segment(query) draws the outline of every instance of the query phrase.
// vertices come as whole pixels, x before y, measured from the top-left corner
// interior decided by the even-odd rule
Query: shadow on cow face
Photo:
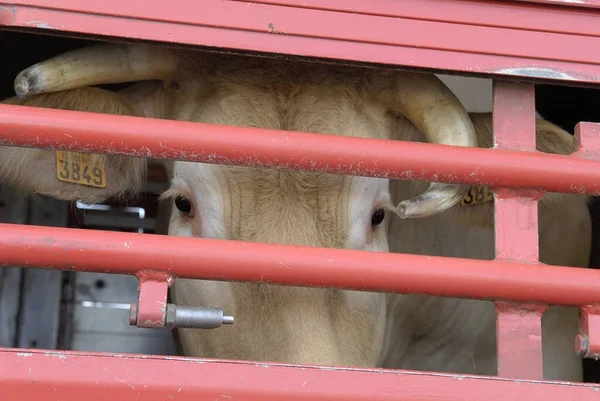
[[[201,237],[294,245],[388,251],[386,211],[391,207],[387,180],[282,170],[224,166],[177,162],[174,168],[172,187],[162,198],[170,197],[173,207],[169,230],[169,235]],[[184,353],[192,356],[297,363],[361,366],[375,366],[381,348],[385,321],[385,294],[258,284],[249,284],[177,279],[173,291],[173,300],[180,305],[218,307],[237,318],[234,325],[210,331],[181,329],[179,333]]]

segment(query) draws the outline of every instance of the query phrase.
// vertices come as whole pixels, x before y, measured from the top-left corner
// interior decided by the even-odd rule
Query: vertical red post
[[[541,317],[547,306],[533,304],[527,305],[500,301],[496,303],[497,317],[498,375],[503,377],[527,379],[543,379],[541,324]],[[497,187],[494,191],[495,197],[495,247],[497,260],[517,260],[521,262],[537,263],[539,258],[538,223],[538,211],[537,202],[542,194],[536,191],[503,189]],[[494,81],[494,147],[524,151],[536,151],[535,121],[535,94],[533,85]]]

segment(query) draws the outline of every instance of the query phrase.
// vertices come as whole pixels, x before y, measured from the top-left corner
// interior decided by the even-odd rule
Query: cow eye
[[[376,226],[382,223],[385,217],[385,210],[383,209],[377,209],[373,214],[371,218],[371,222],[372,226]]]
[[[175,200],[175,205],[179,211],[185,214],[189,214],[191,211],[192,207],[191,203],[189,199],[183,196],[177,196]]]

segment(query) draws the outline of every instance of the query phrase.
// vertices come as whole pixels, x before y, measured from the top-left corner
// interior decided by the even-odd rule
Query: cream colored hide
[[[378,138],[425,141],[462,146],[478,146],[477,134],[484,144],[491,141],[491,131],[482,129],[476,134],[467,112],[448,88],[433,75],[331,66],[225,55],[177,52],[155,47],[103,45],[67,53],[25,69],[15,80],[16,93],[25,100],[11,99],[12,103],[220,124]],[[392,251],[489,258],[493,249],[491,206],[477,206],[465,211],[457,206],[465,187],[442,184],[393,183],[394,204],[391,200],[388,180],[280,170],[175,162],[172,166],[172,188],[163,195],[173,203],[169,234],[175,235],[388,252],[388,222],[392,218]],[[177,279],[171,295],[177,304],[219,307],[236,318],[234,325],[212,330],[179,330],[185,355],[234,359],[372,367],[381,365],[458,372],[472,372],[494,374],[493,312],[472,302],[397,295],[393,297],[375,293]],[[104,190],[59,183],[55,177],[53,152],[0,147],[0,178],[22,189],[66,199],[97,201],[140,188],[145,160],[115,157],[107,158],[109,185]],[[542,254],[547,263],[563,263],[559,256],[573,257],[566,265],[580,265],[575,256],[588,257],[589,217],[572,217],[587,213],[584,198],[549,194],[541,203],[541,212],[552,218],[541,221]],[[580,380],[581,373],[570,343],[560,348],[558,342],[545,351],[549,361],[558,361],[555,376]],[[142,82],[117,95],[85,86],[104,83],[131,82],[157,79],[161,84]],[[566,142],[549,150],[564,153],[573,146]],[[565,134],[548,125],[549,138]],[[564,254],[544,254],[562,246]],[[580,245],[567,247],[568,239]],[[563,204],[572,203],[576,207],[567,209]],[[474,121],[489,120],[489,114]]]

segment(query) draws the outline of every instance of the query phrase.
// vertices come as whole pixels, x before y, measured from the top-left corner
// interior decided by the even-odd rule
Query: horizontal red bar
[[[498,28],[487,26],[480,20],[478,24],[455,24],[450,21],[428,21],[431,17],[405,18],[407,13],[401,8],[410,7],[420,0],[394,0],[395,5],[387,9],[394,17],[351,12],[339,13],[321,10],[316,7],[289,7],[281,5],[258,5],[251,1],[194,0],[174,0],[173,9],[166,10],[158,4],[139,9],[135,3],[125,0],[115,8],[103,3],[81,1],[75,4],[67,0],[14,0],[7,3],[40,5],[45,8],[113,16],[145,19],[195,25],[216,25],[225,28],[267,33],[271,22],[271,33],[312,38],[329,39],[397,46],[411,46],[417,40],[420,46],[429,49],[444,49],[461,50],[469,53],[552,59],[554,60],[587,63],[599,65],[600,56],[582,49],[599,44],[599,38],[589,35],[564,35],[551,32],[538,32],[534,29],[518,30],[502,28],[504,41],[497,43],[492,42],[497,38]],[[469,10],[474,7],[478,15],[498,9],[510,9],[513,13],[521,10],[514,6],[510,8],[506,7],[488,7],[483,10],[475,5],[469,5]],[[554,47],[533,46],[528,42],[545,39],[554,39]],[[211,12],[199,14],[191,12],[199,3]],[[327,16],[336,19],[328,24],[321,24]],[[428,0],[430,10],[440,1]],[[412,36],[403,35],[409,31],[413,32]],[[363,29],[353,29],[358,25]],[[599,32],[596,26],[595,34]],[[451,32],[450,36],[443,35]]]
[[[168,7],[152,2],[141,8],[137,0],[122,0],[114,4],[89,0],[15,0],[0,2],[0,24],[6,26],[43,29],[52,32],[56,31],[137,39],[314,57],[338,60],[397,65],[446,71],[451,70],[472,74],[490,74],[563,81],[599,83],[600,57],[587,49],[600,47],[600,38],[589,35],[597,31],[600,16],[595,9],[574,8],[568,13],[561,7],[505,1],[469,2],[457,0],[369,0],[374,10],[385,9],[386,16],[361,13],[361,7],[345,6],[345,12],[217,0],[171,0]],[[559,28],[555,22],[557,18],[569,18],[571,28],[568,33],[551,33]],[[512,21],[536,20],[535,28],[513,27]],[[426,8],[417,18],[409,11],[417,3],[424,3]],[[438,10],[443,10],[447,21],[435,22],[428,15],[436,16]],[[499,24],[498,15],[509,15],[507,22]],[[455,15],[469,15],[468,23]],[[210,12],[195,12],[200,9]]]
[[[532,264],[360,251],[354,250],[301,247],[234,241],[149,235],[141,234],[4,224],[0,224],[0,266],[12,265],[95,272],[129,274],[149,269],[165,271],[177,277],[232,281],[254,281],[276,284],[342,288],[372,291],[415,293],[478,299],[505,299],[519,301],[537,301],[550,304],[581,305],[600,303],[600,270]]]
[[[425,1],[413,0],[372,0],[366,3],[361,0],[329,0],[325,2],[318,0],[230,0],[245,3],[258,3],[291,7],[343,12],[386,17],[393,17],[444,23],[459,24],[476,29],[481,26],[520,30],[527,32],[544,32],[591,36],[600,36],[600,27],[594,22],[598,14],[592,10],[584,10],[563,8],[557,12],[557,7],[536,7],[529,4],[522,5],[498,0],[451,1],[429,0]],[[583,0],[577,3],[567,0],[537,0],[541,3],[562,2],[575,6],[586,7]],[[515,18],[515,13],[527,14],[527,18]],[[459,46],[461,42],[455,41],[453,46]],[[488,47],[492,47],[496,44],[487,42]],[[600,5],[600,0],[588,0],[595,2]],[[599,7],[589,3],[587,7]],[[402,7],[402,3],[411,5]],[[552,49],[543,49],[551,53]],[[531,3],[535,1],[522,0]],[[410,40],[415,40],[414,35]]]
[[[344,174],[396,178],[394,179],[468,183],[517,188],[540,188],[555,192],[600,194],[600,164],[592,160],[569,156],[496,149],[481,149],[400,141],[394,141],[253,128],[246,128],[144,118],[5,105],[0,105],[0,145],[50,148],[193,161],[218,164],[234,164],[271,167],[279,167]],[[600,124],[581,123],[582,130],[597,130]]]
[[[375,370],[287,365],[170,357],[152,357],[132,355],[97,354],[38,350],[14,350],[0,349],[0,386],[2,390],[2,401],[111,401],[167,400],[184,401],[214,400],[229,401],[324,401],[328,400],[361,401],[369,399],[384,401],[458,400],[465,401],[482,401],[482,393],[491,401],[545,401],[552,399],[563,401],[597,401],[600,387],[594,384],[579,384],[520,380],[516,381],[492,377],[437,374],[407,371]]]

